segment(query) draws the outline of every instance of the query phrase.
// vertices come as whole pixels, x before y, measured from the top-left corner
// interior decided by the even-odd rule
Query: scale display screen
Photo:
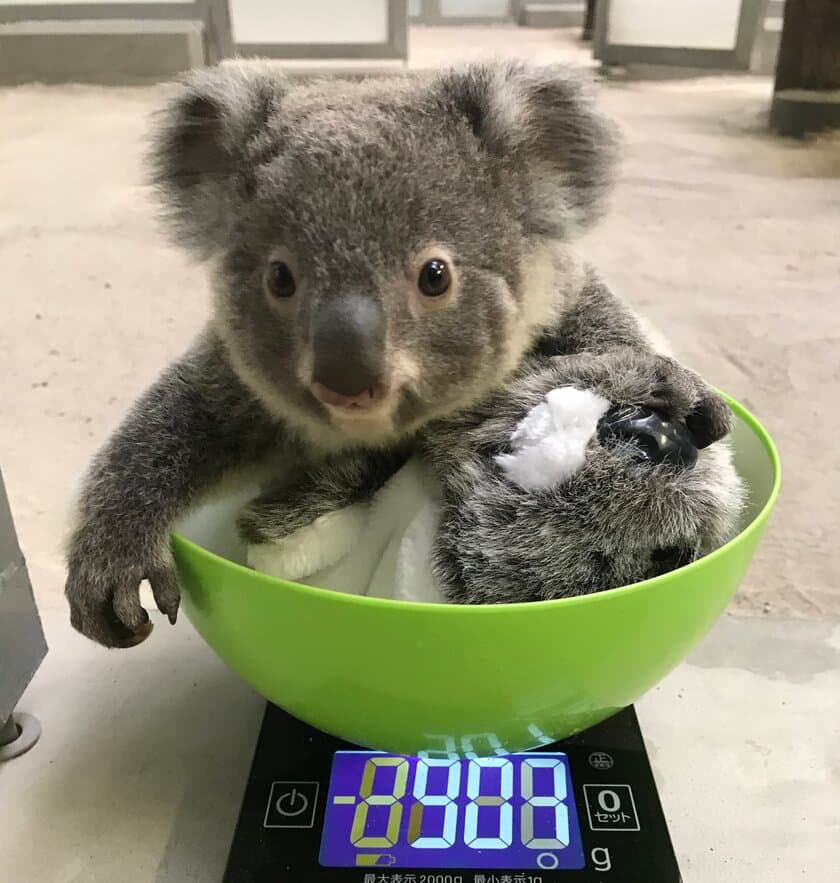
[[[462,869],[538,869],[579,870],[585,862],[567,755],[563,753],[527,753],[475,759],[419,758],[369,752],[339,751],[334,755],[319,860],[324,867],[376,867]]]

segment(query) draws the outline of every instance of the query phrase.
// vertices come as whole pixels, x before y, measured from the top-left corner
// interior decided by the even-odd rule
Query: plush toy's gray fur
[[[427,425],[473,405],[504,384],[547,328],[616,345],[637,345],[633,330],[607,306],[591,317],[570,307],[585,284],[582,268],[564,243],[601,213],[614,149],[611,130],[594,111],[581,83],[561,70],[503,63],[432,75],[414,75],[356,83],[337,81],[293,85],[268,65],[242,63],[193,73],[178,87],[157,121],[152,154],[153,177],[178,241],[208,265],[214,294],[214,316],[193,347],[145,394],[95,459],[84,484],[68,549],[67,593],[74,627],[107,646],[125,646],[148,631],[148,619],[138,600],[139,581],[150,578],[159,607],[174,620],[179,600],[166,535],[173,520],[227,473],[269,462],[270,473],[291,475],[343,450],[389,450]],[[310,391],[314,353],[312,322],[326,305],[351,296],[375,305],[386,321],[381,364],[391,392],[377,420],[344,420],[321,404]],[[432,249],[446,253],[455,273],[454,295],[434,309],[416,300],[417,262]],[[264,282],[269,262],[286,260],[299,282],[295,297],[280,301],[268,295]],[[663,395],[683,374],[674,365],[663,379]],[[244,521],[257,536],[263,525],[256,508]]]

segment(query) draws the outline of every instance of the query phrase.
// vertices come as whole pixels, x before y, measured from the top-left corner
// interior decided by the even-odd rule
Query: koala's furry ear
[[[259,146],[259,137],[280,105],[288,87],[285,77],[267,65],[256,63],[230,63],[217,67],[190,72],[177,84],[174,94],[158,113],[153,128],[149,155],[150,177],[180,240],[203,257],[209,256],[217,243],[224,241],[230,221],[230,208],[235,202],[236,194],[246,190]]]
[[[464,117],[484,148],[502,161],[511,175],[522,178],[526,193],[526,226],[533,234],[567,239],[594,223],[602,215],[612,182],[618,142],[618,129],[596,110],[589,85],[581,73],[559,66],[532,66],[513,62],[477,64],[442,74],[435,87],[447,111]]]

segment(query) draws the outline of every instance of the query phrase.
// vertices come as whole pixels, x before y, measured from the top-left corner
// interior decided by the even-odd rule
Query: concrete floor
[[[626,132],[627,151],[612,215],[584,246],[614,285],[663,329],[688,361],[753,409],[769,425],[781,449],[787,479],[775,517],[732,612],[694,655],[639,706],[686,880],[692,883],[767,883],[834,879],[840,863],[837,796],[840,785],[839,677],[840,553],[833,541],[840,514],[837,454],[840,322],[840,138],[825,138],[805,145],[779,141],[763,131],[771,86],[769,79],[728,77],[658,83],[607,84],[602,101]],[[83,641],[66,626],[60,546],[66,501],[88,458],[138,393],[187,342],[207,311],[206,288],[200,273],[160,236],[141,176],[140,152],[148,114],[160,98],[156,88],[28,87],[0,90],[0,302],[0,462],[52,649],[20,707],[41,717],[45,736],[34,752],[0,769],[0,852],[4,870],[25,883],[217,880],[261,711],[258,699],[216,660],[187,625],[157,629],[151,640],[131,653],[109,653]],[[496,29],[419,30],[413,37],[413,65],[486,53],[589,62],[569,33]]]

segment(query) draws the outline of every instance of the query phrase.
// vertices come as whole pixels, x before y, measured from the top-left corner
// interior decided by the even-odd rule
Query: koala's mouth
[[[354,394],[347,394],[338,392],[318,382],[312,382],[311,387],[312,394],[323,404],[342,413],[357,413],[363,415],[378,408],[387,397],[387,388],[384,383],[377,383]]]
[[[371,386],[357,393],[351,394],[340,393],[315,382],[310,385],[310,392],[326,412],[328,420],[342,431],[354,436],[360,434],[364,436],[368,434],[379,435],[392,432],[395,414],[399,397],[397,389],[382,381],[378,381]]]

